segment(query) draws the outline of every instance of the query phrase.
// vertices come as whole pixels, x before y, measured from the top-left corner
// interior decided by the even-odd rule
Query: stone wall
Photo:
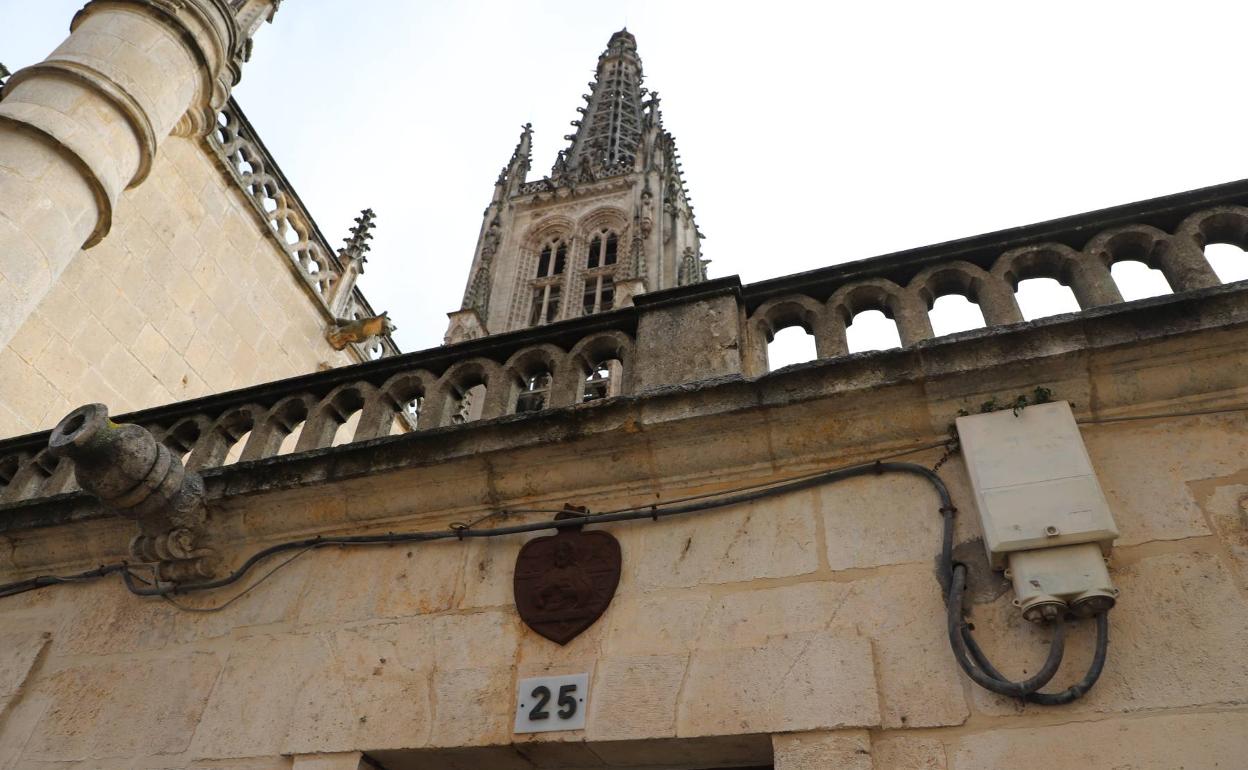
[[[199,613],[129,595],[116,579],[55,587],[0,600],[0,768],[357,768],[361,751],[389,770],[436,768],[713,767],[773,763],[780,770],[845,767],[872,770],[1123,767],[1164,769],[1234,767],[1248,754],[1248,672],[1242,652],[1248,633],[1248,421],[1243,410],[1244,329],[1232,328],[1093,352],[1051,351],[1025,367],[982,360],[976,371],[836,390],[834,363],[781,372],[748,385],[738,382],[575,408],[577,431],[535,445],[513,445],[520,423],[471,425],[265,461],[255,472],[292,482],[218,497],[213,508],[224,546],[235,560],[268,544],[314,534],[434,530],[502,508],[556,508],[568,501],[601,511],[765,482],[890,454],[936,441],[957,411],[1044,385],[1074,403],[1086,444],[1121,531],[1110,568],[1122,598],[1111,614],[1110,657],[1103,677],[1087,697],[1063,708],[1025,705],[978,690],[959,673],[948,648],[934,562],[939,543],[938,503],[929,486],[905,476],[871,476],[687,517],[604,526],[621,541],[624,563],[619,589],[603,618],[563,648],[521,624],[512,601],[513,564],[524,537],[309,551],[242,596],[278,559],[228,591],[176,598],[183,607],[229,607]],[[119,558],[133,525],[113,517],[8,533],[9,575],[65,570]],[[1021,619],[1006,583],[977,570],[971,588],[976,635],[1005,672],[1016,677],[1041,661],[1047,634]],[[588,724],[584,732],[512,734],[518,678],[589,672]],[[956,536],[962,559],[983,559],[966,469],[956,456],[940,469],[961,512]],[[1067,659],[1051,690],[1080,677],[1091,653],[1090,623],[1073,623]],[[404,447],[416,447],[405,467],[352,475],[371,456],[403,457]],[[930,447],[903,458],[931,467],[942,452]],[[530,513],[485,521],[483,527],[549,517]],[[531,418],[559,435],[558,415]],[[250,472],[240,467],[217,472],[218,482]]]
[[[246,197],[202,142],[171,136],[162,147],[144,184],[123,194],[116,207],[112,231],[98,246],[80,252],[0,355],[0,436],[49,428],[74,406],[99,400],[123,411],[179,401],[356,361],[347,351],[333,351],[324,338],[324,313]]]

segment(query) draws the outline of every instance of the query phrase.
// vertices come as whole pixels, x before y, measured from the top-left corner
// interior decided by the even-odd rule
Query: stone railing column
[[[272,12],[273,1],[250,0],[240,8],[247,26],[242,26],[227,0],[99,0],[87,4],[72,21],[71,34],[46,60],[16,72],[6,83],[0,105],[0,347],[4,346],[79,250],[96,244],[109,232],[114,205],[123,190],[142,183],[161,143],[172,131],[189,136],[206,134],[215,124],[215,116],[236,82],[255,27]]]

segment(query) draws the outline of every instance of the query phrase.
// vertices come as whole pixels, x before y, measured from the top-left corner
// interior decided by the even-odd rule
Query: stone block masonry
[[[357,361],[350,351],[334,351],[324,337],[326,318],[293,275],[285,255],[253,212],[251,204],[200,141],[171,136],[156,159],[146,183],[119,198],[111,235],[97,247],[79,252],[0,355],[0,435],[48,428],[76,404],[101,401],[126,411],[184,400]]]

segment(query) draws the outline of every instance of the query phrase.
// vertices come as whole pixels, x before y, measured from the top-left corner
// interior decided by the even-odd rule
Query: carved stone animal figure
[[[390,320],[386,311],[377,316],[358,319],[337,319],[327,334],[327,339],[332,347],[337,350],[342,350],[350,343],[363,343],[377,336],[391,333],[398,328]]]

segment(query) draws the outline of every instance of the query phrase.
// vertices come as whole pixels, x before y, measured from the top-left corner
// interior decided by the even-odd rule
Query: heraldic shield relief
[[[525,544],[518,555],[514,575],[514,596],[520,618],[538,634],[561,645],[566,644],[594,623],[609,605],[618,584],[621,570],[621,550],[618,541],[609,533],[601,531],[586,532],[570,527],[559,531],[556,535],[534,539]]]

